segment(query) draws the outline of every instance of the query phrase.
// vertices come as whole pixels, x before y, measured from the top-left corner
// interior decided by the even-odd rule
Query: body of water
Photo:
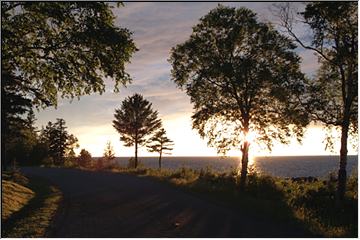
[[[270,157],[256,157],[249,163],[258,171],[275,176],[288,177],[306,177],[310,176],[319,177],[326,177],[330,172],[337,171],[339,164],[339,156],[272,156]],[[169,169],[177,169],[184,167],[200,170],[209,167],[214,170],[219,171],[228,171],[239,166],[240,161],[240,157],[228,157],[224,158],[218,157],[162,157],[162,168]],[[158,168],[158,157],[139,157],[139,161],[142,166],[153,168]],[[347,170],[349,175],[350,174],[358,169],[358,156],[351,155],[353,156],[348,156]],[[129,157],[119,157],[115,159],[120,166],[125,167],[128,165]]]

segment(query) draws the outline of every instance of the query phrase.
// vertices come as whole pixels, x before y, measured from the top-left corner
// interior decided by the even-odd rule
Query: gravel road
[[[58,186],[64,195],[64,199],[56,217],[51,237],[304,237],[308,236],[300,228],[258,219],[254,217],[244,216],[225,207],[210,202],[176,188],[150,178],[116,173],[83,171],[74,169],[40,168],[27,167],[21,169],[25,175],[41,177]]]

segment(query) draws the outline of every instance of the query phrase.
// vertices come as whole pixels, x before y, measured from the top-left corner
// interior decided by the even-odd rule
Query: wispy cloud
[[[171,81],[170,73],[171,67],[168,60],[171,48],[185,41],[192,32],[192,28],[199,20],[204,15],[219,4],[218,2],[188,2],[174,3],[126,2],[125,7],[115,8],[113,10],[116,17],[116,25],[132,30],[135,43],[140,50],[135,54],[126,68],[133,79],[133,84],[120,88],[120,93],[112,93],[113,83],[112,79],[105,79],[107,92],[102,95],[94,94],[87,96],[83,96],[80,101],[74,100],[70,105],[68,100],[62,100],[58,110],[48,109],[38,112],[38,126],[45,125],[47,121],[54,121],[58,116],[65,119],[70,131],[78,135],[81,145],[97,156],[103,151],[99,148],[99,143],[108,139],[114,141],[117,155],[127,155],[133,152],[127,148],[126,152],[119,141],[119,136],[111,125],[113,119],[114,109],[119,107],[124,98],[136,92],[143,94],[145,98],[152,102],[154,109],[158,110],[170,137],[175,140],[176,147],[174,152],[175,156],[183,153],[197,155],[215,154],[215,150],[206,147],[206,141],[201,139],[197,133],[191,128],[191,120],[192,108],[189,97]],[[244,6],[256,11],[260,21],[274,21],[269,9],[273,3],[226,2],[220,4],[237,7]],[[310,74],[314,73],[317,67],[316,57],[310,52],[298,49],[299,53],[303,57],[302,69]]]

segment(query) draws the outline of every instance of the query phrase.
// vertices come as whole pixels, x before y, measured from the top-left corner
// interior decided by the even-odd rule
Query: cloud
[[[171,48],[187,40],[192,32],[192,27],[199,22],[199,19],[220,3],[216,2],[170,2],[162,3],[140,2],[126,2],[125,7],[115,8],[113,10],[116,17],[116,26],[125,27],[132,31],[134,40],[139,50],[131,59],[131,63],[126,65],[126,71],[130,73],[133,80],[132,84],[120,88],[120,93],[113,93],[114,80],[108,78],[104,79],[106,86],[106,91],[103,95],[95,94],[81,97],[80,101],[75,100],[70,104],[68,100],[61,100],[57,110],[51,108],[41,111],[37,114],[37,126],[45,125],[47,121],[53,121],[57,118],[64,118],[70,132],[77,135],[83,147],[87,147],[89,151],[97,156],[102,153],[102,148],[107,139],[111,139],[115,145],[116,155],[132,155],[132,149],[123,148],[118,135],[112,125],[114,110],[120,106],[122,100],[136,92],[143,94],[146,99],[153,103],[153,108],[158,111],[168,132],[169,137],[175,141],[176,147],[173,155],[203,155],[216,154],[215,150],[208,148],[205,140],[200,139],[199,135],[191,127],[191,117],[193,109],[189,96],[172,82],[170,74],[171,66],[168,60]],[[235,7],[245,6],[257,12],[259,21],[274,21],[269,9],[273,3],[223,2],[223,5]],[[302,70],[308,73],[313,73],[316,68],[316,60],[309,51],[305,51],[298,49],[299,54],[303,57]],[[299,28],[299,32],[306,33],[303,29]],[[146,154],[145,150],[142,154]]]

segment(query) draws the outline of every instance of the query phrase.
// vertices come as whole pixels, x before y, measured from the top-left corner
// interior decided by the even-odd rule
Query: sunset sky
[[[217,6],[217,2],[207,3],[154,3],[146,2],[138,3],[137,2],[125,3],[125,7],[112,9],[116,16],[116,25],[126,27],[133,32],[133,38],[139,50],[133,57],[127,67],[127,71],[131,76],[134,82],[126,88],[121,88],[119,93],[113,93],[113,83],[111,79],[105,79],[107,92],[102,95],[96,94],[81,97],[79,101],[75,99],[71,102],[67,100],[60,100],[58,109],[48,108],[37,113],[37,126],[40,127],[49,121],[53,121],[57,118],[64,118],[68,127],[68,131],[78,137],[80,145],[79,152],[81,148],[85,148],[94,156],[101,156],[107,140],[111,141],[117,156],[132,156],[134,150],[123,146],[119,139],[119,135],[112,126],[112,122],[115,108],[119,108],[122,100],[133,93],[140,93],[148,100],[153,103],[153,108],[157,110],[169,137],[175,142],[173,156],[209,156],[216,155],[216,150],[208,147],[205,140],[201,139],[199,135],[191,126],[192,105],[190,103],[190,98],[171,81],[170,74],[171,67],[167,60],[171,47],[183,42],[188,39],[192,31],[192,26],[198,23],[198,19]],[[253,144],[253,148],[251,152],[255,155],[323,155],[332,153],[324,150],[325,146],[322,142],[324,138],[324,131],[317,126],[312,126],[308,130],[302,146],[294,142],[288,146],[278,145],[274,148],[272,153],[260,149]],[[256,12],[260,21],[275,22],[270,9],[272,3],[221,3],[226,6],[247,7]],[[302,58],[302,70],[309,75],[314,74],[318,66],[316,57],[310,52],[299,49],[298,52]],[[150,156],[155,155],[147,152],[145,148],[140,148],[139,156]],[[230,155],[238,155],[240,151],[233,151]],[[357,154],[354,150],[350,148],[349,154]],[[300,28],[297,32],[307,32]]]

